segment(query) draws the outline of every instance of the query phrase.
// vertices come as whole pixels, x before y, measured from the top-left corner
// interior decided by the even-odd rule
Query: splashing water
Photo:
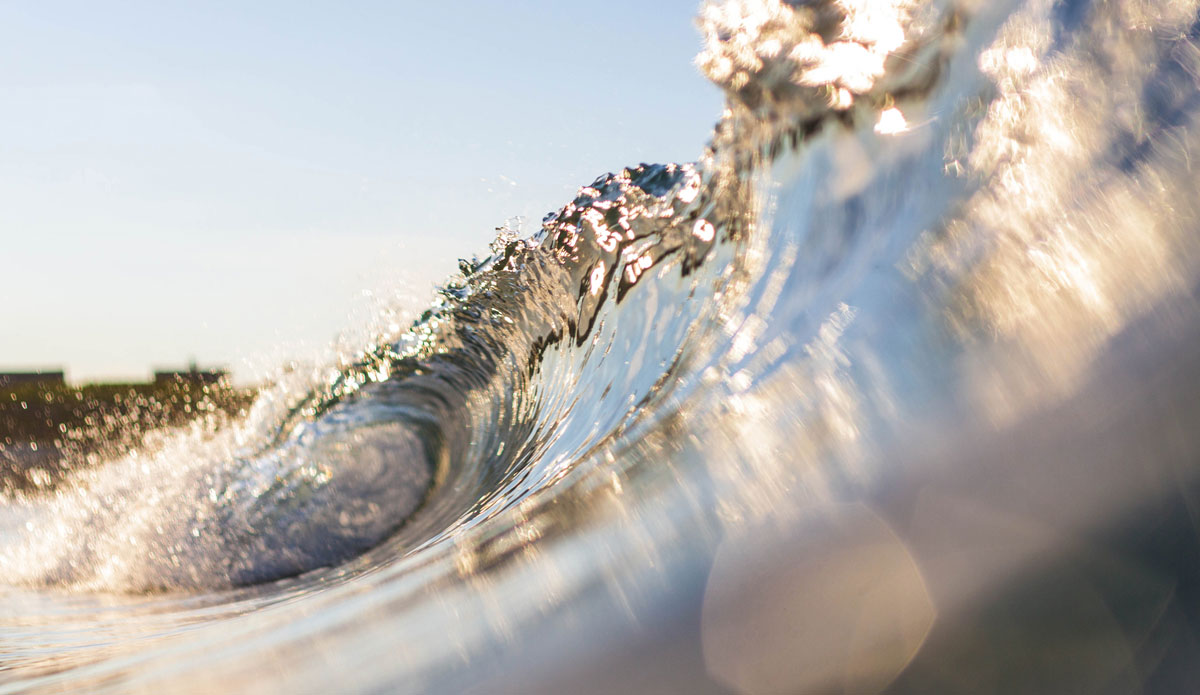
[[[1200,22],[1195,1],[1079,1],[727,0],[700,9],[705,46],[696,63],[729,97],[710,144],[693,164],[641,165],[596,179],[528,238],[502,232],[484,259],[465,263],[429,310],[405,330],[383,330],[349,360],[330,369],[282,374],[240,422],[177,437],[77,471],[50,491],[9,492],[0,511],[0,569],[5,591],[0,691],[398,690],[800,692],[1145,690],[1175,692],[1196,679],[1200,562],[1196,517],[1200,451],[1197,195],[1191,152],[1200,146]]]

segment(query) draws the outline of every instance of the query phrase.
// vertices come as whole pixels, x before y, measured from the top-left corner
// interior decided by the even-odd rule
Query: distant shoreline
[[[217,380],[206,383],[178,375],[155,382],[71,385],[61,383],[0,385],[0,491],[48,489],[72,471],[122,454],[139,445],[148,432],[184,425],[199,418],[236,418],[244,415],[257,394],[257,389],[235,388]]]

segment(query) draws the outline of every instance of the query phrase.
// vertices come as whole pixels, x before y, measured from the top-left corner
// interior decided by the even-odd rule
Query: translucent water
[[[728,96],[727,111],[695,163],[634,166],[586,185],[530,239],[502,233],[485,258],[467,263],[412,328],[383,331],[341,365],[278,377],[243,422],[181,435],[78,473],[51,491],[8,494],[0,511],[0,691],[408,691],[941,692],[1182,691],[1198,680],[1200,416],[1198,183],[1191,156],[1200,146],[1200,23],[1192,0],[1071,1],[729,0],[700,9],[705,48],[696,63]]]

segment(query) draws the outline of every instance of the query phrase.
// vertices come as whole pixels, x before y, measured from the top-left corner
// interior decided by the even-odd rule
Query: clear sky
[[[495,228],[514,215],[526,216],[525,233],[599,174],[643,161],[690,161],[698,155],[721,108],[721,96],[691,65],[699,46],[693,0],[442,2],[72,2],[0,0],[0,370],[65,366],[72,381],[145,377],[153,366],[180,366],[193,356],[205,365],[229,366],[245,381],[257,365],[314,350],[359,322],[370,304],[362,291],[407,288],[427,302],[431,284],[453,270],[457,258],[483,252]]]

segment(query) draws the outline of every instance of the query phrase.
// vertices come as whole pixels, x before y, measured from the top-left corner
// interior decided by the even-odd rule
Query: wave
[[[405,330],[384,331],[337,366],[281,374],[241,423],[181,435],[75,474],[51,493],[12,493],[0,514],[0,566],[25,644],[8,650],[19,687],[211,688],[250,683],[278,688],[457,690],[484,682],[501,690],[614,689],[632,682],[745,691],[943,689],[957,677],[998,677],[987,665],[1023,645],[1078,649],[1079,660],[1029,668],[1028,684],[1097,682],[1148,667],[1142,649],[1168,624],[1141,619],[1190,609],[1170,592],[1195,577],[1188,566],[1147,560],[1152,548],[1185,542],[1197,462],[1195,376],[1198,189],[1191,162],[1200,100],[1195,2],[971,2],[727,0],[700,9],[705,46],[696,63],[728,96],[726,111],[696,163],[634,166],[586,185],[529,239],[502,231],[484,258],[464,262],[430,309]],[[1082,639],[1099,604],[1124,660]],[[1004,631],[986,621],[1008,592],[1033,592]],[[1038,602],[1085,586],[1097,603]],[[1144,509],[1174,509],[1150,532]],[[1062,557],[1084,558],[1068,572],[1054,569]]]

